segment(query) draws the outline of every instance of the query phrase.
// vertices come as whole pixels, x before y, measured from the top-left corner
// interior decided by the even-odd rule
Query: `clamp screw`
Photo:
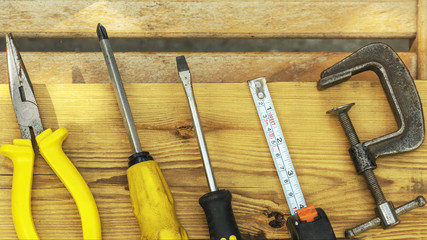
[[[337,115],[343,128],[348,139],[352,147],[356,145],[360,143],[360,141],[348,114],[348,112],[355,103],[350,103],[327,111],[328,114],[332,114]],[[386,202],[387,202],[384,195],[374,174],[372,169],[368,169],[362,173],[366,180],[373,196],[376,201],[377,206]]]
[[[361,173],[364,177],[367,182],[369,188],[375,200],[377,205],[376,210],[382,221],[381,223],[384,228],[388,228],[394,226],[400,222],[399,218],[391,202],[387,201],[372,169],[367,169]],[[352,147],[360,143],[360,141],[348,114],[348,112],[355,103],[350,103],[327,111],[328,114],[332,114],[337,115],[348,139]]]

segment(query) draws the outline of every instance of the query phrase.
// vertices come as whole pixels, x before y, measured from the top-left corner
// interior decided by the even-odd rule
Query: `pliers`
[[[10,92],[12,101],[20,130],[22,135],[22,139],[14,139],[12,145],[8,144],[0,146],[0,153],[13,161],[14,167],[13,171],[12,194],[12,214],[16,232],[19,239],[39,239],[33,222],[31,210],[31,198],[32,180],[34,160],[35,155],[32,144],[37,144],[40,153],[71,194],[78,208],[81,218],[84,239],[101,239],[101,225],[98,210],[93,196],[88,186],[78,171],[62,150],[62,144],[68,135],[68,131],[64,128],[60,128],[54,132],[49,128],[44,131],[32,86],[24,65],[14,40],[11,34],[7,34],[6,39]]]

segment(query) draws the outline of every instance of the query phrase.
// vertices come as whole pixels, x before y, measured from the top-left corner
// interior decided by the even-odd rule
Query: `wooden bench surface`
[[[233,192],[233,206],[238,224],[245,239],[289,239],[286,227],[273,228],[268,224],[275,218],[268,215],[280,214],[286,218],[290,215],[246,81],[261,76],[267,77],[268,84],[307,203],[323,208],[327,213],[338,237],[344,237],[344,230],[374,217],[375,204],[363,178],[356,173],[347,151],[349,145],[337,119],[324,113],[331,108],[352,102],[357,104],[349,113],[362,142],[398,129],[378,79],[373,73],[363,73],[354,77],[348,82],[324,91],[318,91],[315,85],[322,71],[350,54],[337,52],[275,53],[268,52],[252,53],[166,53],[116,52],[116,57],[125,86],[143,148],[151,153],[160,166],[175,199],[178,217],[192,239],[208,239],[208,232],[205,217],[197,201],[208,189],[186,99],[176,71],[175,56],[185,55],[192,73],[197,104],[218,186]],[[95,28],[98,21],[106,26],[112,42],[116,38],[408,38],[412,40],[410,51],[398,53],[415,79],[422,102],[427,94],[427,50],[426,31],[427,0],[332,0],[208,1],[204,0],[164,1],[65,1],[8,0],[0,2],[0,33],[13,32],[15,37],[42,38],[96,38]],[[54,129],[65,127],[71,132],[63,147],[92,190],[100,212],[104,239],[139,239],[139,228],[132,212],[126,175],[127,157],[132,154],[101,51],[84,53],[66,52],[21,52],[22,56],[34,88],[44,126]],[[35,162],[32,198],[32,207],[35,224],[41,239],[59,238],[82,239],[79,213],[71,196],[40,155]],[[420,148],[412,152],[378,159],[378,168],[375,172],[387,198],[397,206],[427,193],[424,182],[427,165],[427,146],[425,142]],[[360,235],[368,239],[423,239],[427,234],[427,206],[402,215],[399,226],[386,230],[377,228]],[[10,99],[5,56],[0,58],[0,110],[0,145],[21,137]],[[10,204],[13,164],[9,159],[0,155],[0,239],[16,239]]]
[[[338,236],[343,237],[344,230],[374,216],[374,202],[362,177],[357,175],[347,152],[349,145],[337,119],[326,115],[325,111],[336,106],[351,102],[357,102],[351,114],[356,129],[363,142],[397,129],[379,82],[352,81],[319,93],[314,82],[290,82],[268,83],[307,203],[324,208],[328,214]],[[127,158],[131,152],[111,84],[35,84],[35,90],[44,126],[56,129],[61,126],[65,127],[71,132],[64,146],[64,150],[82,174],[93,192],[100,211],[104,238],[109,239],[137,238],[139,234],[137,223],[132,214],[126,178]],[[218,186],[233,191],[233,203],[237,221],[245,237],[276,239],[288,237],[285,227],[276,229],[269,226],[268,214],[278,212],[287,217],[289,212],[249,91],[247,83],[201,83],[194,86],[201,119]],[[178,216],[192,239],[207,239],[208,233],[204,216],[197,200],[208,190],[194,132],[190,130],[192,123],[185,96],[180,83],[148,84],[125,84],[143,147],[158,161],[176,201]],[[79,215],[70,194],[39,155],[35,163],[33,194],[33,210],[35,223],[42,237],[53,238],[67,234],[67,238],[81,238]],[[379,159],[376,173],[387,197],[398,206],[425,192],[424,181],[426,143],[417,150],[409,153]],[[427,235],[426,208],[421,208],[404,215],[400,226],[386,231],[376,229],[364,234],[373,238],[392,239],[397,236],[404,238]],[[11,238],[15,236],[10,210],[10,190],[13,167],[11,161],[3,157],[0,167],[1,213],[0,238]],[[20,134],[9,98],[8,85],[0,85],[0,105],[3,110],[0,142],[9,144],[13,138],[19,138]],[[427,82],[418,81],[417,85],[422,97],[427,93]]]

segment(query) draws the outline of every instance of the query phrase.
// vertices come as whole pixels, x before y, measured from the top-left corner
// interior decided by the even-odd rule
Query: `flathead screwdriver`
[[[160,169],[149,153],[142,150],[130,108],[125,91],[112,50],[106,30],[100,23],[97,27],[97,32],[100,44],[110,76],[120,110],[122,116],[133,154],[129,158],[127,174],[132,205],[134,213],[139,223],[141,232],[141,239],[165,240],[170,239],[188,239],[187,233],[178,220],[175,211],[174,200]]]
[[[216,186],[215,180],[210,161],[201,125],[199,120],[197,108],[193,92],[190,72],[186,60],[184,56],[180,56],[176,58],[177,63],[178,73],[183,85],[191,113],[201,155],[210,192],[204,195],[199,199],[199,203],[204,210],[207,220],[211,240],[238,240],[242,239],[237,225],[235,219],[231,204],[232,194],[227,190],[218,190]]]

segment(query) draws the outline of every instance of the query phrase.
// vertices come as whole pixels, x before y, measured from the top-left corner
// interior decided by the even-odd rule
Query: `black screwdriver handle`
[[[231,204],[232,194],[227,190],[219,190],[210,192],[202,196],[199,200],[200,205],[201,205],[205,212],[209,229],[210,235],[210,240],[218,240],[222,239],[231,240],[241,240],[242,238],[237,226],[233,212]]]

